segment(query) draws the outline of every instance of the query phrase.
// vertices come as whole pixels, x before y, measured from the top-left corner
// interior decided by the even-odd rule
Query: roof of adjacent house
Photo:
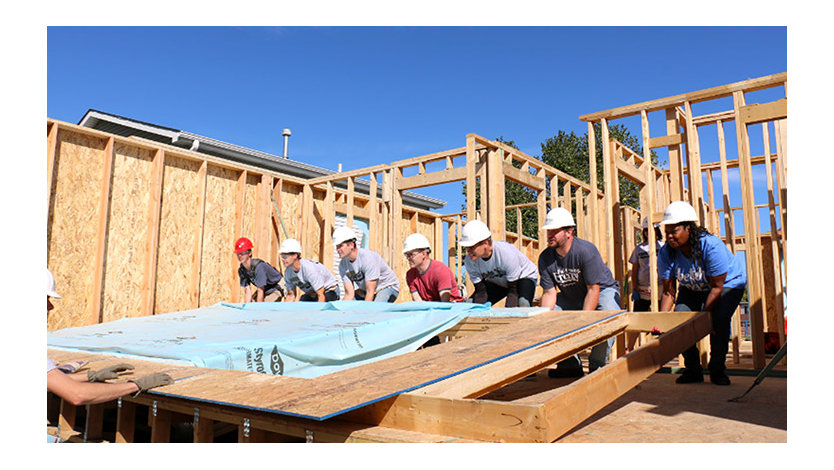
[[[333,174],[337,172],[298,161],[240,146],[185,131],[146,122],[93,109],[89,109],[77,124],[121,136],[135,136],[204,153],[237,162],[300,178],[310,179]],[[403,204],[426,210],[438,209],[446,205],[445,201],[411,192],[405,191],[403,195]],[[370,184],[368,180],[358,178],[355,182],[355,191],[368,193]]]

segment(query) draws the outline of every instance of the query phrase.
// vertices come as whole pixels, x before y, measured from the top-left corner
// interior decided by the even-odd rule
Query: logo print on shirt
[[[501,268],[496,268],[482,275],[483,279],[501,278],[506,277],[507,271]]]
[[[351,270],[346,273],[349,279],[350,279],[354,282],[360,283],[364,281],[365,277],[364,273],[362,272],[355,272]]]
[[[295,277],[289,278],[290,282],[297,287],[303,291],[308,291],[312,289],[312,288],[311,284],[307,281],[303,281],[303,283],[299,278],[294,276]]]
[[[580,278],[581,270],[578,268],[557,268],[551,271],[552,276],[553,275],[555,283],[560,286],[570,286],[578,283]]]

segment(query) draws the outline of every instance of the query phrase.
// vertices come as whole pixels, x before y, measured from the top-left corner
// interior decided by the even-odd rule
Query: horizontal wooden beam
[[[686,134],[672,134],[672,135],[650,138],[649,141],[649,149],[672,146],[676,145],[680,145],[686,143]]]
[[[641,169],[637,168],[632,164],[626,161],[619,158],[614,159],[617,169],[617,171],[628,179],[638,184],[642,185],[646,184],[645,178],[645,174]]]
[[[747,125],[787,118],[787,99],[781,99],[772,102],[761,104],[756,103],[740,107],[739,110],[740,119]]]
[[[544,178],[533,175],[526,171],[516,168],[511,164],[507,163],[503,163],[503,172],[506,179],[513,181],[538,191],[543,191],[547,187]]]
[[[695,103],[730,96],[737,91],[749,92],[787,84],[787,72],[777,74],[770,75],[720,86],[649,101],[598,112],[591,113],[579,116],[580,120],[587,122],[596,122],[602,119],[617,119],[639,114],[643,111],[650,112],[682,105],[686,102]]]
[[[467,171],[466,167],[456,167],[458,168],[445,169],[434,172],[416,175],[399,179],[397,185],[399,190],[406,190],[428,186],[453,182],[458,181],[465,180]]]

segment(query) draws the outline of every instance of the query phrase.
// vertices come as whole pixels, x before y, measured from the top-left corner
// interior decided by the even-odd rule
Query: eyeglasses
[[[294,254],[295,253],[281,253],[280,256],[285,259],[288,258]]]
[[[413,252],[409,252],[405,253],[405,257],[408,259],[410,259],[412,258],[419,253],[419,251],[415,251]]]

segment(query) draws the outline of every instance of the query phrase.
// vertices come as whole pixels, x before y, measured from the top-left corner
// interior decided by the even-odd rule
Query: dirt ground
[[[659,442],[670,443],[783,443],[787,442],[787,378],[767,377],[739,402],[727,401],[742,394],[754,383],[755,377],[731,376],[732,385],[723,387],[710,384],[707,375],[704,383],[683,385],[675,383],[676,374],[656,373],[626,394],[587,420],[556,442],[633,443]]]

